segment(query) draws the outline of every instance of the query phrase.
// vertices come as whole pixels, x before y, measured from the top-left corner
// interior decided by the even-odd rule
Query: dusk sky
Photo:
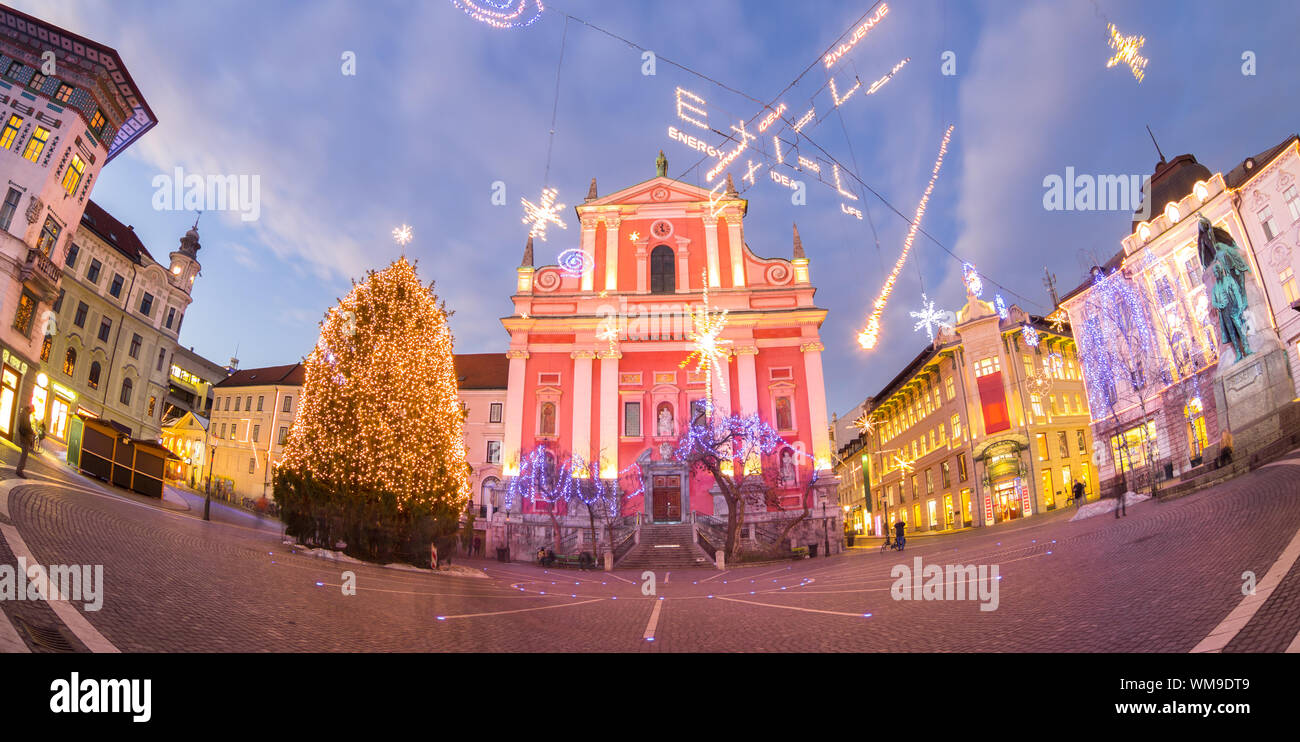
[[[380,268],[399,255],[390,230],[408,222],[416,237],[406,250],[452,311],[457,352],[504,352],[508,337],[502,328],[528,228],[521,223],[520,197],[536,200],[546,182],[558,189],[568,227],[537,246],[538,266],[579,242],[575,206],[596,176],[602,195],[653,177],[655,155],[663,149],[673,178],[706,185],[698,154],[667,138],[679,85],[708,100],[709,122],[719,129],[756,115],[755,103],[669,64],[671,59],[764,102],[778,95],[870,7],[870,2],[550,2],[540,21],[524,29],[497,30],[476,22],[447,0],[286,4],[267,0],[191,2],[11,0],[19,9],[116,48],[160,123],[105,168],[93,199],[137,231],[154,257],[165,263],[195,214],[153,210],[153,178],[182,166],[187,173],[260,175],[260,217],[246,222],[234,211],[202,215],[202,268],[180,342],[222,364],[236,351],[244,368],[295,362],[312,348],[322,315],[367,268]],[[905,215],[858,190],[878,233],[879,248],[868,221],[843,214],[836,189],[808,178],[807,205],[798,205],[762,171],[755,185],[742,184],[743,162],[730,168],[749,203],[745,239],[756,255],[790,257],[792,221],[799,224],[820,306],[830,311],[822,330],[830,411],[844,414],[895,376],[928,342],[911,327],[923,293],[954,312],[963,302],[960,262],[921,235],[886,311],[880,346],[864,353],[854,339],[901,246],[947,125],[956,129],[922,228],[986,276],[986,290],[1039,315],[1050,311],[1043,266],[1056,273],[1061,294],[1078,285],[1093,262],[1111,257],[1130,228],[1130,212],[1045,212],[1043,178],[1053,173],[1150,174],[1158,158],[1145,126],[1150,124],[1167,158],[1189,152],[1218,173],[1300,131],[1300,106],[1294,93],[1300,58],[1290,1],[1233,3],[1071,1],[975,3],[891,0],[889,13],[833,70],[841,94],[857,74],[867,86],[905,57],[911,62],[872,97],[858,92],[827,118],[826,72],[819,63],[782,98],[794,116],[815,100],[820,121],[805,132]],[[1109,69],[1105,14],[1125,34],[1144,34],[1147,65],[1141,84],[1123,66]],[[642,52],[578,22],[564,20],[566,12],[658,53],[656,75],[642,75]],[[562,35],[565,45],[549,177],[547,152]],[[943,52],[954,52],[957,75],[941,75]],[[342,54],[356,54],[356,76],[341,74]],[[506,183],[506,205],[492,205],[494,181]],[[1254,52],[1257,75],[1242,75],[1243,52]]]

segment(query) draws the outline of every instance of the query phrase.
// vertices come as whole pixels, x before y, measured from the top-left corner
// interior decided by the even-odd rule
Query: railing
[[[61,279],[62,271],[44,252],[36,248],[29,248],[26,263],[31,268],[52,286],[56,286]]]
[[[696,528],[696,542],[716,565],[718,547],[714,546],[705,534],[704,529]]]

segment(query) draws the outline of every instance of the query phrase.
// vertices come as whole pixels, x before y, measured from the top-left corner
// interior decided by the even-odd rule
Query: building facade
[[[193,489],[202,487],[207,469],[206,464],[207,458],[206,453],[208,442],[207,419],[188,411],[179,418],[170,420],[163,427],[160,443],[175,455],[175,459],[166,461],[164,474],[166,479]]]
[[[166,267],[155,260],[133,230],[90,200],[61,263],[63,276],[54,305],[56,334],[47,338],[41,354],[48,376],[60,385],[44,396],[39,384],[33,395],[34,410],[45,422],[48,437],[64,440],[68,415],[74,413],[111,420],[129,429],[134,438],[159,440],[171,389],[180,328],[191,299],[192,286],[200,268],[196,255],[200,246],[196,227],[188,230]],[[71,399],[64,398],[64,389],[72,393]]]
[[[778,455],[786,465],[780,478],[790,507],[799,506],[803,485],[816,469],[822,477],[818,492],[834,507],[834,482],[819,333],[826,311],[814,303],[808,262],[796,228],[792,258],[760,258],[746,244],[743,221],[749,205],[729,186],[720,197],[706,189],[668,178],[661,152],[658,177],[599,198],[594,180],[586,202],[577,206],[579,241],[565,265],[534,266],[531,237],[518,273],[513,314],[502,321],[511,338],[503,454],[506,479],[518,475],[522,462],[542,450],[546,456],[589,462],[590,472],[606,480],[619,479],[630,494],[624,513],[642,513],[655,522],[678,522],[696,513],[719,514],[725,506],[708,476],[695,474],[674,459],[672,450],[687,425],[703,421],[706,395],[712,390],[715,415],[759,415],[789,443]],[[707,284],[709,309],[729,312],[720,338],[729,356],[712,376],[685,362],[693,350],[691,312],[704,304]],[[536,504],[524,502],[512,506],[533,513]],[[639,487],[625,486],[630,475]]]
[[[1285,439],[1289,425],[1277,415],[1296,394],[1295,372],[1300,326],[1294,308],[1298,264],[1292,248],[1300,237],[1300,197],[1293,180],[1300,171],[1295,136],[1241,163],[1227,175],[1212,173],[1188,154],[1159,162],[1144,191],[1144,212],[1155,215],[1141,222],[1135,218],[1116,255],[1061,300],[1085,351],[1092,431],[1100,442],[1095,455],[1108,493],[1145,488],[1170,479],[1193,479],[1213,470],[1223,447],[1234,446],[1239,454]],[[1222,338],[1218,318],[1211,312],[1211,278],[1197,247],[1202,222],[1236,244],[1249,268],[1244,277],[1251,355],[1243,359]],[[1242,370],[1244,381],[1224,381],[1232,369]],[[1255,383],[1253,390],[1229,402],[1227,397]]]
[[[300,363],[280,366],[237,370],[214,386],[212,413],[207,425],[209,465],[212,491],[237,500],[271,498],[274,470],[280,460],[298,408],[305,378],[305,367]]]
[[[224,367],[195,353],[192,348],[178,346],[171,358],[168,393],[165,402],[164,420],[171,421],[188,412],[206,418],[210,415],[214,400],[213,387],[229,375],[229,371]]]
[[[61,395],[70,386],[53,380],[58,374],[47,367],[49,352],[45,339],[54,332],[53,307],[59,296],[65,257],[88,203],[89,194],[101,168],[157,122],[116,51],[101,44],[9,8],[0,5],[0,181],[4,193],[0,205],[0,317],[0,436],[15,438],[17,414],[25,402],[45,400],[45,418],[55,409],[58,417],[47,423],[47,435],[64,430],[69,407],[80,402]]]
[[[983,527],[1064,507],[1075,480],[1083,483],[1089,495],[1096,496],[1096,477],[1090,461],[1091,443],[1083,384],[1076,349],[1068,326],[1029,315],[1013,305],[1002,317],[992,304],[968,293],[966,306],[957,313],[954,328],[946,329],[883,389],[870,400],[867,417],[871,421],[858,442],[841,448],[864,459],[871,493],[866,505],[871,511],[860,515],[864,528],[877,536],[901,519],[911,531],[949,531],[967,527]]]
[[[472,506],[477,514],[476,528],[483,529],[495,510],[501,509],[503,492],[502,455],[505,421],[505,408],[508,381],[509,361],[503,352],[502,353],[458,354],[454,357],[458,378],[460,400],[465,413],[465,438],[467,457],[471,468]]]

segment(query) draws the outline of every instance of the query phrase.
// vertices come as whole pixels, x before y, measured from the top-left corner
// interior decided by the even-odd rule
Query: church
[[[530,235],[517,275],[512,314],[501,321],[510,336],[502,463],[507,482],[538,455],[550,464],[579,461],[579,475],[619,481],[627,496],[622,515],[640,514],[654,523],[685,522],[694,514],[719,515],[726,507],[709,474],[693,473],[673,455],[675,446],[689,425],[702,423],[710,398],[715,415],[760,415],[786,442],[773,458],[780,494],[768,509],[802,508],[802,494],[814,473],[819,472],[814,502],[834,492],[820,330],[828,311],[815,305],[808,261],[796,226],[785,257],[759,257],[746,241],[744,220],[749,206],[730,181],[712,191],[667,177],[667,161],[660,152],[655,178],[599,197],[595,178],[584,202],[576,207],[580,225],[578,247],[559,248],[559,265],[535,265],[533,239]],[[692,311],[702,308],[725,317],[718,344],[722,356],[711,372],[687,358],[694,352]],[[509,509],[526,514],[548,512],[549,504],[522,499]],[[764,237],[761,249],[774,251],[773,241]]]

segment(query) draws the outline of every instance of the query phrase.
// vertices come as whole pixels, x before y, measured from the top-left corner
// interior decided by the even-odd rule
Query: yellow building
[[[191,488],[202,488],[205,474],[208,420],[187,411],[182,417],[163,426],[160,442],[178,458],[168,461],[165,470],[166,479],[178,482]]]
[[[239,370],[213,386],[214,400],[208,431],[212,490],[240,503],[244,498],[271,499],[274,470],[280,460],[299,405],[306,370],[300,362],[289,365]]]

